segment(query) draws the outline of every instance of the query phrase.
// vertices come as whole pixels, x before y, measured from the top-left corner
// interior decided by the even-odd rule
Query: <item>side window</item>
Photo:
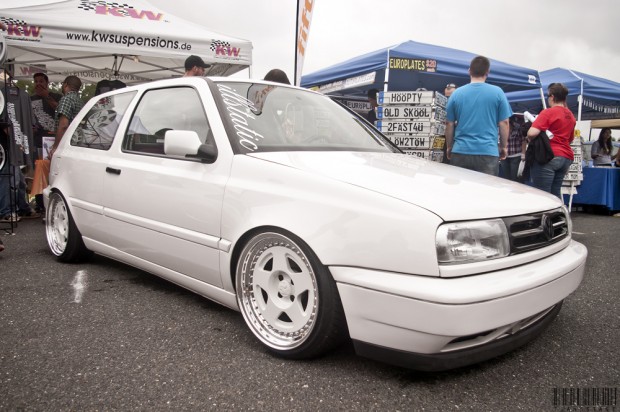
[[[195,131],[204,144],[209,134],[210,128],[202,103],[195,89],[188,87],[176,87],[174,88],[158,89],[147,91],[142,97],[133,115],[123,143],[123,149],[127,151],[164,155],[164,137],[167,130],[186,130]]]
[[[99,99],[96,103],[80,121],[78,126],[71,138],[71,145],[102,150],[108,150],[111,145],[125,111],[136,94],[136,92],[127,92]]]

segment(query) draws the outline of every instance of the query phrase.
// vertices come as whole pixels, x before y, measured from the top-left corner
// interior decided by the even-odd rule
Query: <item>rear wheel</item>
[[[75,262],[83,260],[91,256],[92,252],[87,249],[84,244],[80,233],[76,226],[65,200],[59,193],[52,193],[49,200],[46,212],[46,234],[49,248],[53,254],[57,256],[60,261],[67,262]]]
[[[258,233],[246,243],[240,255],[236,272],[236,293],[239,306],[246,322],[256,337],[273,352],[283,357],[294,359],[303,359],[320,355],[338,345],[347,335],[346,322],[335,282],[327,270],[305,243],[295,236],[274,231]]]

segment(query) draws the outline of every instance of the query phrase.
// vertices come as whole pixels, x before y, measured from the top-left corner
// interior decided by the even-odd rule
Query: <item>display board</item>
[[[332,97],[332,99],[347,107],[349,109],[359,114],[363,117],[366,118],[367,113],[370,111],[372,107],[370,103],[367,99],[355,98],[350,98]]]
[[[583,167],[584,163],[583,158],[583,150],[582,146],[583,140],[582,135],[589,135],[590,131],[590,121],[579,121],[576,125],[574,133],[574,138],[571,144],[571,148],[574,154],[574,159],[562,182],[561,195],[570,195],[569,202],[569,211],[572,206],[572,200],[574,195],[578,193],[577,186],[581,185],[583,178]]]
[[[563,181],[563,186],[576,186],[580,184],[583,180],[583,159],[582,152],[581,139],[576,136],[571,146],[574,153],[574,158],[573,162],[570,166],[568,171]]]
[[[443,147],[445,143],[445,126],[447,98],[438,92],[430,91],[406,91],[402,92],[379,92],[377,99],[378,105],[376,127],[391,141],[405,153],[421,158],[441,162],[443,157]]]

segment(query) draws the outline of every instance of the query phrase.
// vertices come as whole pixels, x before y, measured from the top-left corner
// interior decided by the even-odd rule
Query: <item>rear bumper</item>
[[[572,240],[568,247],[556,254],[528,264],[490,273],[459,278],[431,278],[344,267],[330,267],[339,289],[351,337],[359,354],[398,365],[423,370],[439,370],[455,368],[497,356],[524,344],[540,333],[557,314],[561,302],[578,287],[583,277],[587,252],[586,247]]]

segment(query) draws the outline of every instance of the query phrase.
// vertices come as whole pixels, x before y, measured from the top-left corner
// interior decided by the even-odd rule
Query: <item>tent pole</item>
[[[124,61],[125,57],[124,54],[121,59],[121,61],[116,68],[116,69],[113,74],[114,76],[114,77],[118,78],[119,77],[120,69]],[[115,58],[116,60],[116,55]]]
[[[546,103],[544,96],[544,92],[542,87],[538,90],[540,90],[541,99],[543,107],[543,109],[545,109],[547,108]]]
[[[384,80],[383,91],[386,92],[388,91],[388,87],[390,70],[389,65],[390,55],[390,51],[388,48],[387,55],[387,59],[385,73]]]
[[[294,66],[293,85],[298,86],[297,81],[298,54],[299,29],[299,21],[300,5],[300,1],[297,1],[296,12],[295,36],[294,59]]]
[[[580,93],[578,97],[578,116],[577,120],[580,121],[581,121],[582,110],[583,96],[583,78],[580,78],[581,82],[580,89]]]
[[[117,61],[117,57],[118,57],[115,53],[114,58],[113,66],[112,68],[113,72],[115,75],[116,77],[118,74]]]
[[[584,79],[576,74],[571,70],[567,70],[575,77],[580,80],[580,93],[578,97],[578,112],[577,121],[581,121],[582,106],[584,90],[583,88],[584,86]]]

